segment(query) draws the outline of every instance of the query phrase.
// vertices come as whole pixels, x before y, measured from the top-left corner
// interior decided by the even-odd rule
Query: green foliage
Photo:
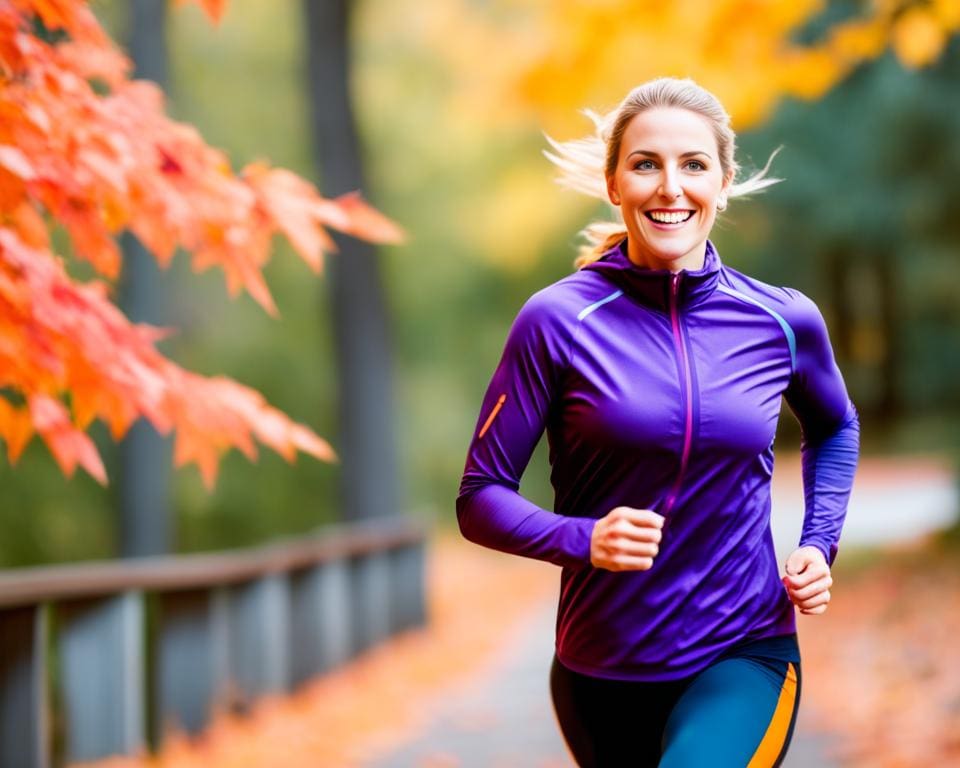
[[[895,449],[905,422],[922,417],[956,425],[960,407],[958,343],[960,339],[960,305],[956,300],[960,271],[956,250],[960,237],[960,190],[955,169],[960,166],[960,148],[954,138],[960,130],[960,114],[955,107],[957,83],[960,79],[960,41],[954,40],[938,63],[920,72],[906,71],[889,55],[863,68],[818,103],[787,102],[767,125],[742,139],[744,150],[759,161],[779,142],[786,146],[775,162],[775,173],[787,180],[733,214],[735,221],[726,233],[732,248],[761,278],[810,291],[827,316],[854,398],[873,418],[865,433],[889,432],[883,448]],[[952,447],[931,432],[940,448]]]

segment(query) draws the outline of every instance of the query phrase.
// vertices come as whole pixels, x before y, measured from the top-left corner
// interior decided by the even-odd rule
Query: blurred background
[[[455,528],[454,499],[479,403],[515,313],[529,294],[571,272],[580,229],[606,209],[555,184],[543,133],[563,141],[587,134],[592,125],[578,109],[609,110],[631,86],[658,75],[692,76],[720,97],[734,117],[744,171],[756,170],[782,145],[771,172],[786,181],[749,201],[735,201],[711,235],[725,263],[767,282],[799,288],[816,300],[827,320],[839,363],[861,415],[865,478],[875,480],[851,505],[851,573],[895,554],[911,573],[931,546],[957,564],[956,468],[960,447],[960,141],[960,11],[956,2],[698,2],[672,3],[554,0],[364,0],[352,4],[348,37],[354,107],[368,199],[408,231],[407,243],[378,251],[388,323],[399,484],[398,509],[443,529]],[[171,7],[166,17],[169,111],[228,153],[235,169],[260,157],[322,183],[311,144],[303,3],[287,0],[232,0],[220,25],[213,27],[196,6]],[[338,447],[338,401],[329,280],[316,280],[280,240],[266,274],[281,314],[272,320],[247,296],[229,300],[219,274],[193,275],[183,258],[156,279],[167,297],[163,324],[177,328],[161,348],[185,367],[206,374],[227,374],[257,389],[292,418],[309,424]],[[207,493],[194,467],[170,474],[171,550],[181,552],[233,547],[304,532],[339,519],[336,491],[340,468],[302,458],[293,466],[267,452],[253,465],[235,452],[225,458],[215,490]],[[40,441],[34,441],[16,468],[0,462],[0,568],[117,556],[117,482],[103,489],[83,473],[65,480]],[[116,41],[128,40],[129,8],[122,0],[95,0],[91,4]],[[544,506],[552,505],[545,455],[541,449],[527,472],[522,492]],[[788,468],[800,442],[797,425],[786,409],[778,442]],[[118,448],[93,431],[112,478],[117,476]],[[795,496],[784,490],[782,505],[799,525]],[[957,681],[959,661],[945,671]]]
[[[646,3],[575,3],[367,0],[354,4],[350,29],[352,95],[366,176],[365,195],[408,230],[406,245],[381,249],[379,257],[390,324],[402,509],[448,526],[467,444],[482,396],[515,312],[530,293],[570,272],[581,226],[609,213],[602,205],[556,186],[543,132],[561,140],[586,135],[592,126],[579,109],[609,110],[632,85],[659,74],[690,75],[718,94],[735,118],[744,170],[757,170],[781,144],[772,173],[786,180],[763,195],[734,204],[711,235],[726,263],[768,282],[796,287],[813,296],[827,318],[838,359],[862,416],[864,455],[937,454],[953,461],[960,446],[960,301],[960,186],[955,178],[960,164],[960,41],[930,38],[927,52],[897,52],[888,30],[866,31],[845,52],[836,42],[838,28],[864,18],[872,3],[797,3],[785,19],[758,14],[726,18],[719,7],[746,12],[756,4],[732,2],[651,15]],[[234,0],[217,28],[192,4],[168,13],[169,109],[228,153],[235,168],[262,157],[319,182],[311,146],[301,3]],[[185,366],[206,374],[227,374],[253,386],[293,418],[307,422],[337,445],[337,401],[327,280],[315,280],[280,239],[266,275],[281,312],[272,320],[247,296],[228,299],[219,273],[194,275],[182,258],[158,278],[171,289],[163,321],[177,330],[162,348]],[[301,459],[294,467],[267,453],[253,466],[235,452],[227,457],[215,492],[207,494],[194,468],[172,474],[173,549],[183,551],[247,544],[337,519],[332,492],[338,467]],[[109,556],[118,550],[111,494],[85,476],[64,479],[38,440],[15,468],[0,464],[3,493],[0,563],[5,566]],[[126,3],[96,0],[92,6],[118,42],[127,38]],[[540,456],[527,475],[525,492],[549,504],[547,476]],[[781,445],[797,446],[797,431],[789,414],[781,424]],[[97,444],[108,459],[117,452],[103,434]],[[784,54],[790,44],[820,54]]]

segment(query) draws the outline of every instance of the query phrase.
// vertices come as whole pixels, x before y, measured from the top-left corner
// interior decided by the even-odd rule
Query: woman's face
[[[725,196],[732,180],[732,173],[725,177],[721,168],[716,140],[708,120],[697,113],[681,108],[651,108],[637,115],[629,122],[623,136],[615,173],[607,179],[608,193],[612,204],[620,206],[628,234],[629,258],[638,265],[654,269],[695,270],[702,267],[706,241],[716,217],[718,199]]]

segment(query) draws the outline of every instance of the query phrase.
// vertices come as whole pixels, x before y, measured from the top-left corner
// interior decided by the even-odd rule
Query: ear
[[[615,206],[620,206],[620,195],[616,188],[615,179],[613,176],[608,176],[606,179],[607,192],[610,203]]]
[[[733,183],[734,177],[734,170],[730,169],[725,175],[722,182],[721,191],[725,196],[728,192]]]

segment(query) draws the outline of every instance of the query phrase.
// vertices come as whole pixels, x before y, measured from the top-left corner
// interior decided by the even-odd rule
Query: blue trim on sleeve
[[[747,295],[721,284],[717,284],[717,289],[727,294],[761,308],[777,320],[786,338],[789,347],[792,371],[796,371],[796,339],[794,331],[786,320],[780,314],[753,298]]]
[[[617,290],[611,294],[591,304],[579,312],[577,316],[578,321],[582,321],[586,317],[597,309],[609,302],[618,298],[623,294],[623,290]]]

